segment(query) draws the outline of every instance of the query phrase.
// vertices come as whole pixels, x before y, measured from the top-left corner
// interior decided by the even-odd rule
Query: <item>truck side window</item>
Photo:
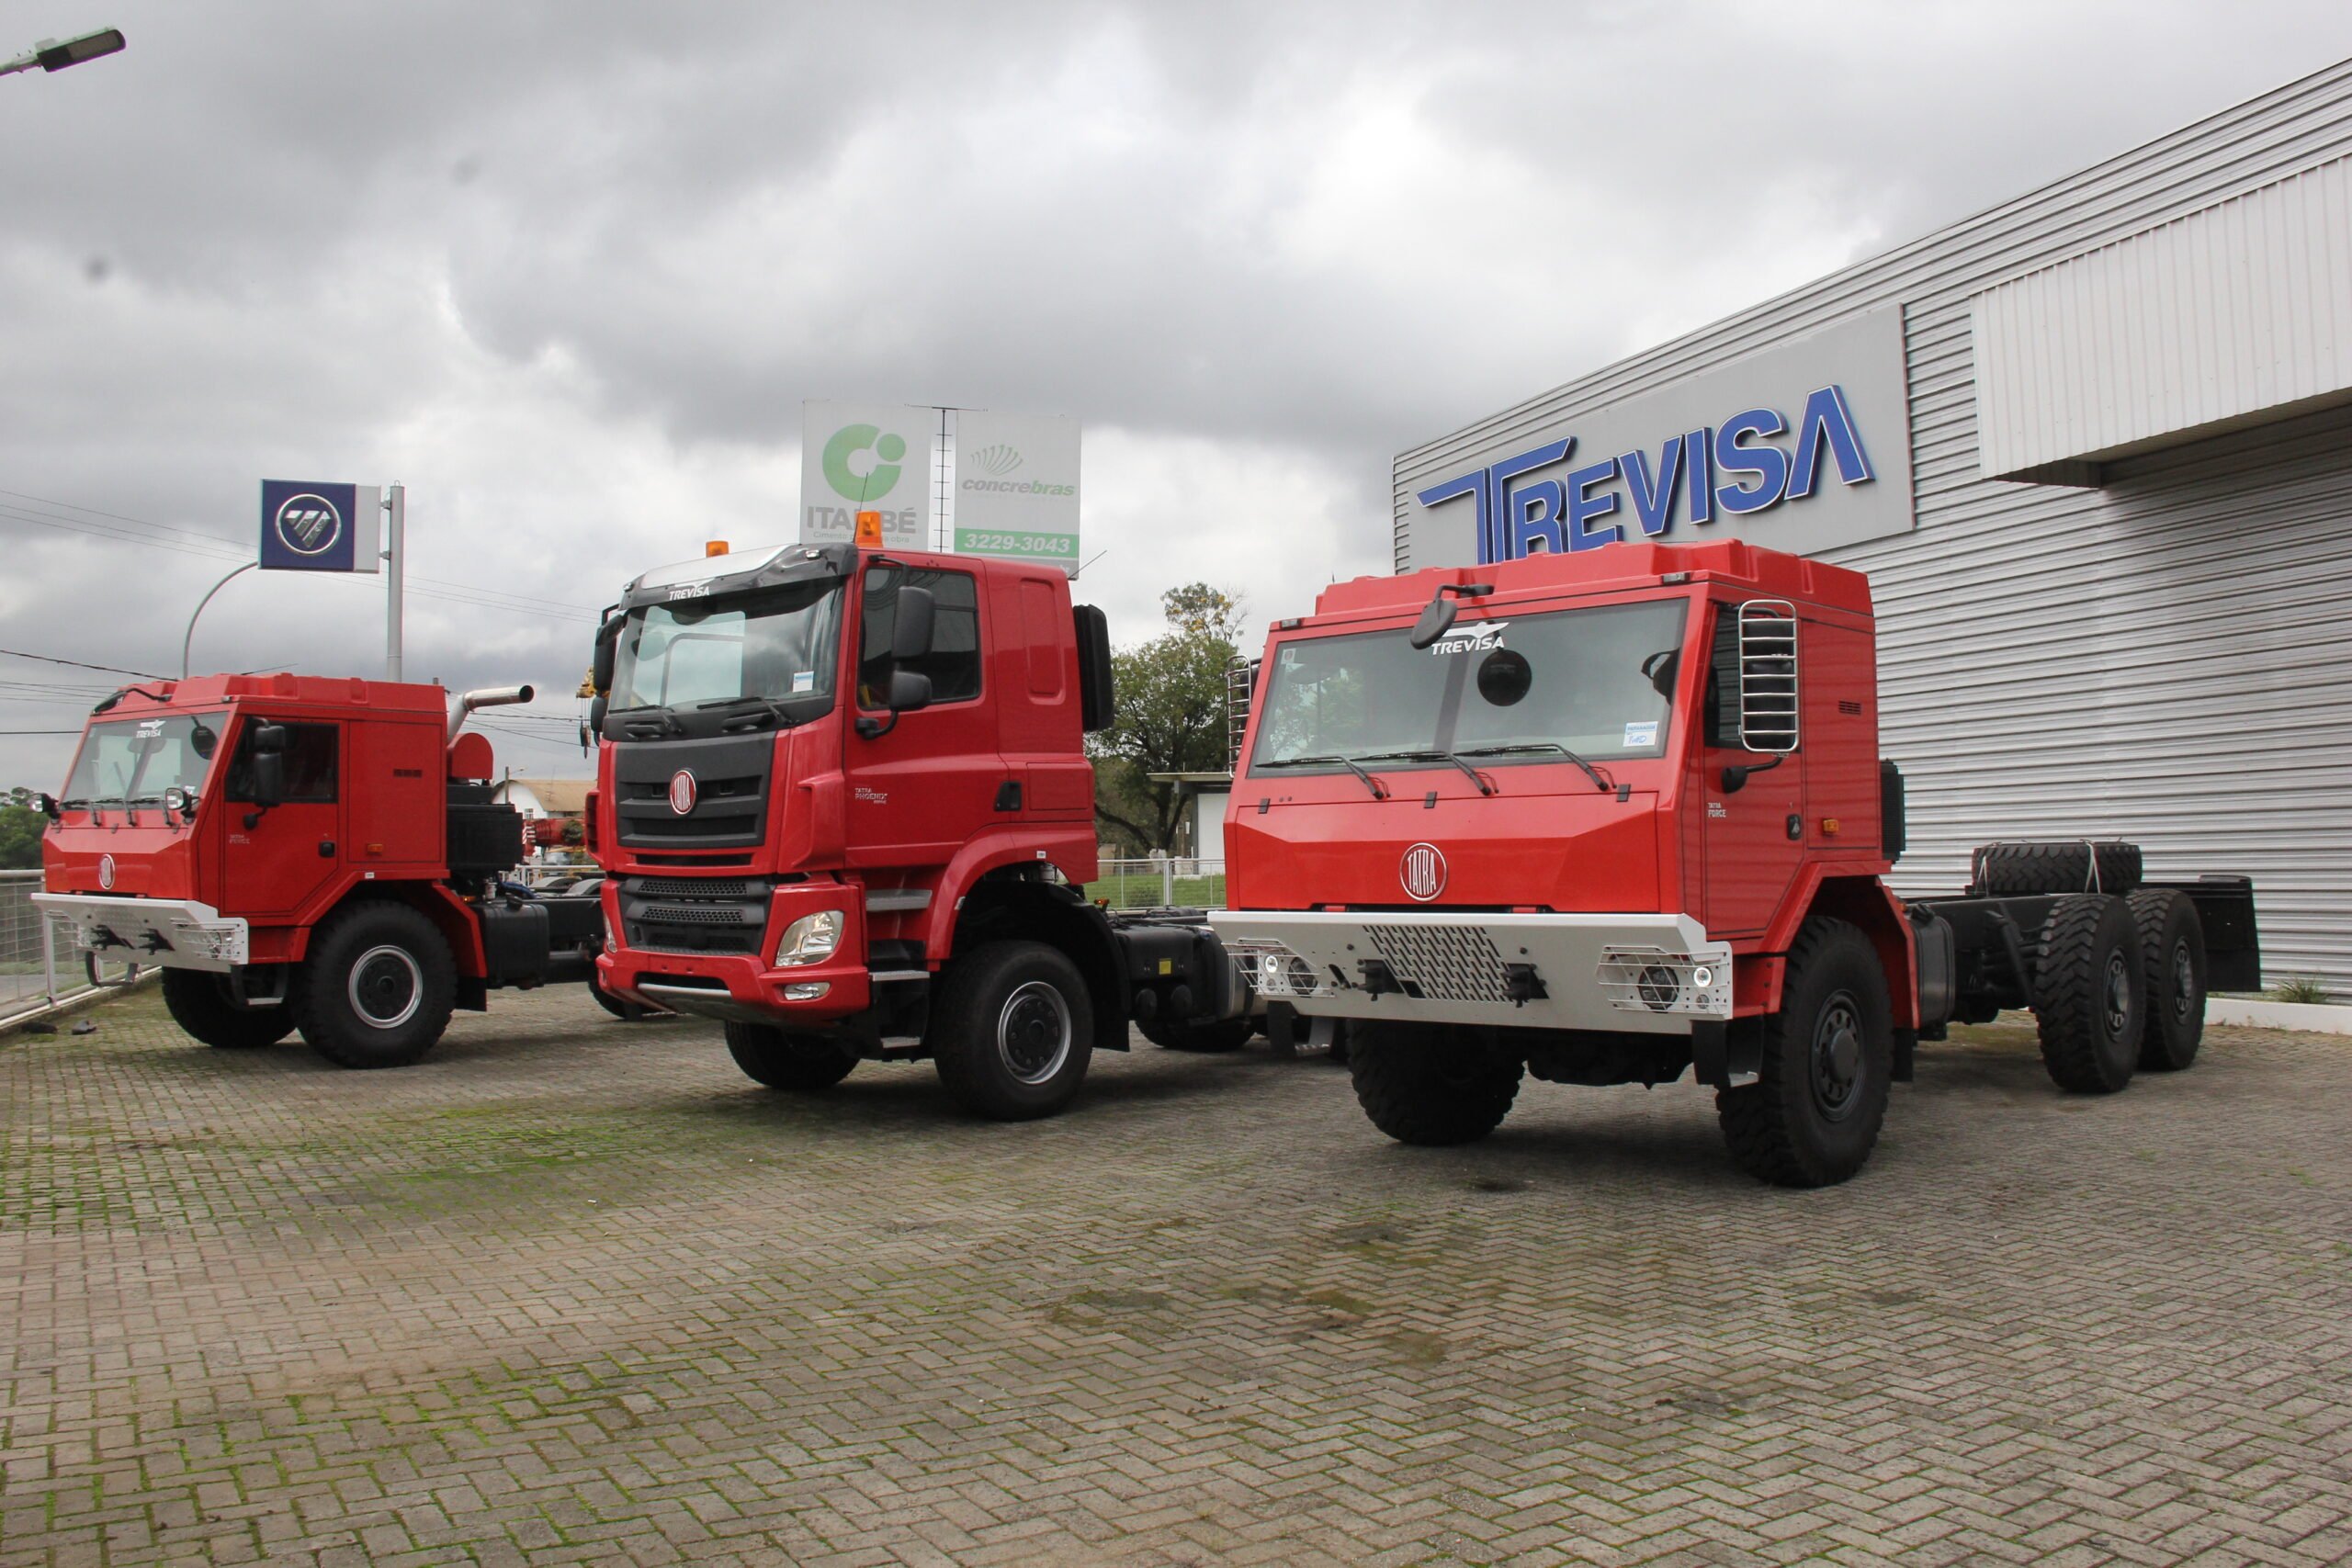
[[[334,803],[338,795],[338,727],[334,724],[285,723],[289,737],[285,755],[286,803]],[[252,780],[252,737],[262,719],[249,716],[243,726],[239,744],[230,764],[224,785],[226,799],[250,803],[254,797]]]
[[[888,651],[895,621],[897,588],[909,582],[930,591],[935,602],[932,652],[905,667],[932,679],[933,705],[973,699],[980,695],[982,662],[978,632],[977,580],[969,573],[927,570],[908,572],[896,568],[876,567],[867,572],[857,681],[861,705],[876,708],[890,666]]]

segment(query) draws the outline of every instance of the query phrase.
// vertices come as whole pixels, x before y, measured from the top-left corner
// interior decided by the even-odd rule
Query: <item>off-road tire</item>
[[[2098,891],[2120,897],[2139,886],[2143,876],[2143,857],[2139,845],[2118,841],[2089,842],[2079,840],[2002,841],[1982,846],[1973,862],[1981,891],[1987,896],[2047,896]]]
[[[2052,1079],[2070,1093],[2113,1094],[2128,1085],[2139,1057],[2145,1010],[2145,975],[2137,923],[2125,899],[2102,894],[2075,894],[2056,900],[2040,935],[2034,1005],[2041,1053]]]
[[[1094,1026],[1091,1000],[1082,976],[1070,959],[1053,947],[1028,941],[998,941],[983,944],[950,963],[933,1002],[927,1041],[939,1077],[951,1095],[969,1111],[990,1120],[1015,1121],[1050,1116],[1066,1107],[1081,1088],[1091,1054]]]
[[[1429,1025],[1390,1021],[1354,1021],[1350,1024],[1348,1066],[1357,1100],[1374,1124],[1396,1142],[1426,1146],[1457,1145],[1484,1138],[1503,1122],[1515,1100],[1524,1071],[1524,1062],[1498,1047],[1492,1029],[1464,1025]]]
[[[241,1008],[232,998],[223,977],[203,971],[167,968],[163,971],[162,989],[168,1012],[183,1031],[207,1046],[226,1049],[246,1049],[273,1045],[293,1031],[297,1023],[287,1005],[266,1008]]]
[[[2138,929],[2145,972],[2143,1022],[2138,1066],[2143,1071],[2179,1071],[2192,1066],[2200,1046],[2207,991],[2207,958],[2200,920],[2192,899],[2177,889],[2143,888],[2125,899]]]
[[[348,1068],[378,1068],[411,1065],[431,1050],[447,1028],[455,1003],[455,964],[446,942],[430,919],[409,905],[385,900],[350,904],[329,917],[313,933],[305,961],[290,982],[288,1003],[305,1041],[328,1061]]]
[[[837,1042],[814,1033],[742,1021],[728,1021],[723,1025],[727,1048],[738,1066],[752,1079],[773,1089],[806,1093],[820,1091],[839,1083],[855,1066],[858,1058]]]
[[[1842,919],[1817,917],[1804,923],[1786,957],[1780,1011],[1758,1021],[1761,1033],[1757,1082],[1717,1091],[1718,1120],[1735,1164],[1758,1179],[1786,1188],[1817,1188],[1843,1182],[1860,1169],[1873,1150],[1887,1108],[1894,1066],[1892,1010],[1885,976],[1875,947],[1860,929]]]
[[[1256,1021],[1245,1017],[1232,1020],[1176,1021],[1162,1020],[1137,1022],[1137,1027],[1147,1040],[1163,1048],[1201,1054],[1224,1054],[1242,1049],[1257,1032]]]

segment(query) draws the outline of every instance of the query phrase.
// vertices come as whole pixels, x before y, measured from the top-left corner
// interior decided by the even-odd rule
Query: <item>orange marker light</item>
[[[1821,830],[1825,836],[1837,836],[1840,830],[1840,819],[1834,818],[1826,818],[1821,820]]]
[[[882,513],[877,510],[863,510],[856,513],[854,543],[857,547],[881,547],[884,542],[882,532]]]
[[[706,543],[706,558],[720,557],[729,553],[729,542],[722,540],[712,540]]]

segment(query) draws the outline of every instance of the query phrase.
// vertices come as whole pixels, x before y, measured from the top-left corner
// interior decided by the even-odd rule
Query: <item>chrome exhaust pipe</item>
[[[446,740],[454,742],[469,715],[480,708],[529,703],[534,699],[534,689],[529,683],[514,686],[476,689],[460,694],[449,694]]]

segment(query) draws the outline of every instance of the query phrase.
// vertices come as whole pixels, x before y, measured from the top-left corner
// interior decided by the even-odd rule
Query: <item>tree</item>
[[[1161,597],[1170,629],[1154,639],[1113,654],[1115,723],[1088,740],[1096,761],[1098,829],[1107,840],[1136,852],[1174,849],[1182,818],[1181,791],[1175,783],[1149,778],[1150,773],[1223,773],[1229,765],[1227,712],[1227,671],[1237,652],[1242,604],[1235,595],[1198,581],[1167,591]]]
[[[0,869],[32,869],[40,866],[41,834],[48,824],[46,816],[36,804],[35,793],[19,785],[8,791],[0,802]]]

